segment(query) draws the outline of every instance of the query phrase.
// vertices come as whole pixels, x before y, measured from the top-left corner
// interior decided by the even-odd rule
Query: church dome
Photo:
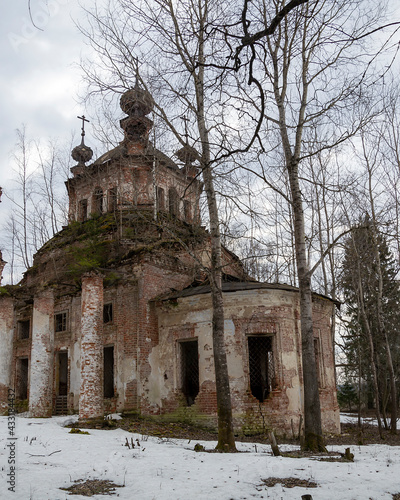
[[[82,140],[81,144],[75,147],[72,151],[71,155],[74,160],[78,162],[78,164],[83,164],[89,161],[90,161],[93,156],[93,150],[88,146],[86,146]]]
[[[151,95],[147,90],[143,89],[142,90],[137,84],[134,88],[130,89],[123,94],[120,100],[120,106],[123,112],[130,116],[140,117],[144,116],[148,114],[153,110],[154,106],[154,101]]]

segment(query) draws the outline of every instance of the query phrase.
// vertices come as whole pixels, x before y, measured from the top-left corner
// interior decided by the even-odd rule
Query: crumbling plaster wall
[[[292,424],[297,428],[302,412],[302,378],[298,305],[298,294],[282,290],[259,289],[224,293],[225,313],[225,331],[234,421],[236,426],[246,432],[254,432],[273,427],[278,433],[291,432]],[[197,338],[199,351],[200,391],[194,406],[200,415],[216,416],[215,378],[212,351],[212,341],[211,304],[209,295],[197,295],[163,303],[157,307],[159,326],[159,344],[151,354],[153,386],[162,387],[151,395],[162,412],[174,412],[182,403],[178,345],[177,340]],[[262,404],[251,394],[249,384],[247,335],[268,334],[273,336],[273,348],[277,386]],[[326,300],[326,304],[319,305],[320,314],[317,318],[320,327],[319,334],[323,337],[325,374],[326,385],[321,391],[324,431],[339,432],[338,410],[334,380],[333,353],[330,349],[329,338],[325,339],[329,329],[328,309],[332,313],[332,303]]]
[[[49,417],[52,415],[53,399],[53,372],[54,350],[54,297],[53,290],[49,289],[45,289],[37,294],[34,298],[32,321],[32,340],[31,347],[30,380],[29,409],[30,415],[34,417]]]

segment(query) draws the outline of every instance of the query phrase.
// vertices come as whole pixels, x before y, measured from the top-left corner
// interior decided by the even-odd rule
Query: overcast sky
[[[68,140],[73,129],[79,138],[80,124],[76,116],[86,112],[77,99],[80,82],[80,72],[78,66],[81,54],[88,50],[73,21],[82,16],[78,1],[84,5],[90,5],[93,0],[31,0],[31,11],[33,20],[42,31],[35,28],[29,18],[28,0],[15,0],[2,3],[0,25],[1,40],[0,51],[1,70],[0,79],[0,186],[5,184],[10,175],[10,164],[9,155],[16,141],[15,130],[25,124],[30,137],[37,139],[57,138],[63,140]]]

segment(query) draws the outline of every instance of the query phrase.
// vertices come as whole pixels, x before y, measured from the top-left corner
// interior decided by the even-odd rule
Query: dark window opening
[[[29,365],[28,358],[18,358],[17,361],[16,393],[17,399],[22,400],[26,400],[28,397],[28,379]]]
[[[66,396],[68,393],[68,354],[65,350],[58,353],[58,396]]]
[[[272,336],[258,336],[256,337],[248,337],[249,363],[250,387],[252,395],[262,402],[267,398],[272,390],[275,386],[275,372],[272,345]]]
[[[108,211],[113,212],[117,210],[117,188],[113,188],[108,191]]]
[[[179,216],[179,201],[177,192],[175,188],[170,188],[168,192],[169,213],[174,216]]]
[[[191,205],[189,201],[188,200],[184,200],[183,204],[184,212],[184,217],[186,222],[191,222],[192,218],[191,213]]]
[[[101,215],[103,212],[103,192],[101,188],[96,188],[93,195],[93,204],[92,211],[94,214]]]
[[[182,391],[186,399],[187,405],[189,406],[193,405],[196,398],[199,392],[199,373],[198,350],[198,341],[196,340],[180,342],[181,360],[181,373]]]
[[[160,187],[157,187],[157,209],[158,211],[163,210],[165,210],[165,198],[164,189]]]
[[[87,199],[86,199],[79,201],[79,207],[78,220],[81,222],[83,222],[87,220],[88,207],[88,203]]]
[[[20,320],[22,321],[18,321],[18,338],[21,339],[28,339],[30,336],[30,320]]]
[[[104,347],[104,398],[110,398],[114,397],[114,346]]]
[[[112,303],[107,303],[109,304],[104,304],[103,309],[103,322],[106,323],[112,323],[113,321],[113,307]]]
[[[55,314],[54,319],[54,324],[55,332],[63,332],[67,331],[67,313],[65,312],[61,312],[63,313],[59,313]]]

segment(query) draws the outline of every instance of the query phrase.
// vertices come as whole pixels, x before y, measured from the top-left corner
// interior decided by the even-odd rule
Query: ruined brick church
[[[100,417],[111,412],[130,411],[148,415],[159,415],[211,425],[216,422],[216,396],[212,346],[212,308],[206,270],[209,265],[209,235],[200,222],[199,199],[202,187],[196,166],[196,151],[187,145],[179,150],[174,161],[155,148],[148,139],[153,124],[149,117],[153,104],[152,96],[137,85],[120,97],[121,108],[127,116],[119,122],[125,137],[118,146],[90,163],[94,152],[84,143],[84,116],[82,123],[82,143],[71,152],[76,163],[66,184],[69,198],[69,223],[36,253],[33,263],[17,286],[4,285],[0,290],[0,410],[6,412],[9,387],[14,390],[18,407],[37,417],[78,412],[81,419]],[[301,343],[298,289],[288,285],[260,283],[247,277],[239,258],[223,248],[224,273],[225,337],[235,425],[238,431],[253,432],[271,427],[281,434],[298,428],[303,411]],[[314,338],[324,432],[339,432],[339,413],[336,394],[331,324],[335,305],[329,298],[315,294],[313,300]]]

